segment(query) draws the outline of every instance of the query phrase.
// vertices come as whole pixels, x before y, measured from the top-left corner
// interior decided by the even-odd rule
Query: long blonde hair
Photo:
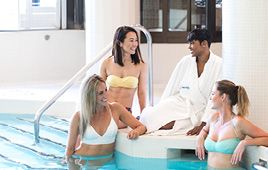
[[[96,98],[97,89],[100,83],[101,82],[105,83],[104,79],[99,76],[95,74],[88,78],[86,78],[84,79],[81,85],[80,93],[81,98],[80,115],[80,122],[79,131],[82,138],[88,125],[90,122],[91,118],[95,115],[96,111],[96,107],[97,103]]]
[[[224,93],[228,95],[229,97],[230,102],[231,106],[237,105],[237,114],[241,116],[247,116],[249,113],[249,99],[244,87],[240,85],[236,85],[232,82],[228,80],[222,80],[216,82],[218,92],[219,90],[222,95]]]

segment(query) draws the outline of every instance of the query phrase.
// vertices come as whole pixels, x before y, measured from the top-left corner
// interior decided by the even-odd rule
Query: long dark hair
[[[117,29],[114,36],[113,43],[112,55],[114,56],[114,62],[120,65],[120,66],[124,66],[122,56],[122,50],[120,46],[120,43],[124,43],[123,42],[126,37],[126,34],[130,32],[134,32],[138,38],[138,34],[137,32],[134,28],[127,26],[122,26],[118,28]],[[139,46],[138,44],[138,48],[137,46],[135,54],[131,54],[131,57],[132,61],[135,65],[140,63],[141,61],[142,63],[144,62],[142,58]]]

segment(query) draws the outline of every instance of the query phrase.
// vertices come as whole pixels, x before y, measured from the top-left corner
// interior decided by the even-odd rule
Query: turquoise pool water
[[[67,130],[69,126],[68,120],[46,115],[41,118],[40,125],[40,143],[36,145],[34,143],[34,130],[33,125],[34,115],[30,114],[0,114],[0,170],[26,170],[30,169],[35,170],[39,169],[62,170],[68,169],[66,164],[64,161],[64,153],[67,136]],[[191,153],[183,159],[155,159],[131,157],[119,152],[115,152],[113,163],[99,168],[97,169],[137,170],[185,170],[197,170],[206,169],[206,162],[197,160],[195,156]]]

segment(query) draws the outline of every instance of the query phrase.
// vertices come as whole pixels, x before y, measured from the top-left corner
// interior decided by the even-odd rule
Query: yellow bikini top
[[[109,86],[114,87],[132,88],[136,88],[138,84],[138,78],[133,76],[129,76],[125,77],[122,78],[114,75],[109,75],[106,80],[106,82]]]

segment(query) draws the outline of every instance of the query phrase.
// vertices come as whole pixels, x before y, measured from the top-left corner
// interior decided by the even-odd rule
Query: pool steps
[[[47,126],[43,124],[40,136],[41,143],[37,145],[34,144],[33,136],[33,123],[31,122],[34,118],[17,118],[13,117],[4,120],[0,120],[0,144],[1,144],[0,148],[6,148],[1,150],[0,159],[0,169],[8,169],[10,165],[23,169],[38,169],[47,168],[52,170],[55,169],[67,169],[66,164],[53,164],[50,162],[63,162],[64,153],[66,140],[67,136],[67,130],[69,126],[69,123],[57,118],[45,116],[42,123],[47,125],[61,122],[60,127],[54,126],[47,127]],[[43,164],[39,164],[41,160]],[[64,128],[65,130],[61,129]]]

